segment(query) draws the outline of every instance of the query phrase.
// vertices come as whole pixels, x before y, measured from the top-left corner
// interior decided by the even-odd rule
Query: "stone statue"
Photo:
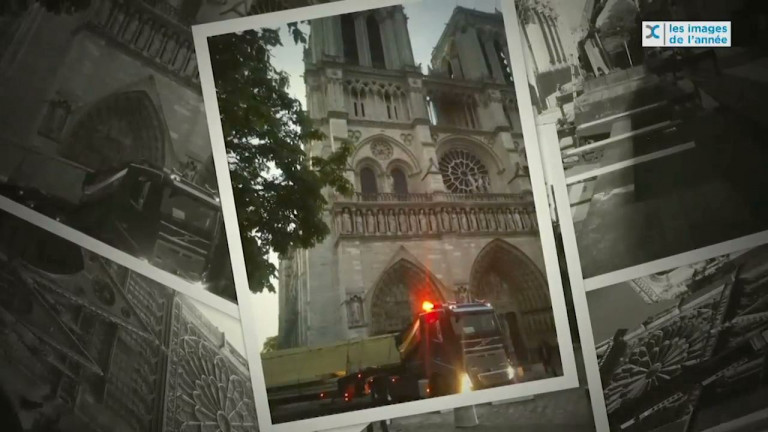
[[[469,231],[469,225],[467,216],[466,211],[465,209],[461,209],[459,215],[459,217],[460,227],[462,231],[467,232]]]
[[[387,216],[388,222],[388,232],[393,234],[397,233],[397,222],[394,210],[390,209]]]
[[[496,226],[495,213],[494,215],[493,209],[488,209],[486,212],[486,217],[489,231],[495,231],[497,227]]]
[[[450,213],[451,231],[456,232],[460,231],[458,216],[456,210],[457,209],[451,209]]]
[[[408,214],[410,225],[410,232],[414,233],[419,232],[419,224],[415,213],[414,210],[409,210]]]
[[[450,219],[447,213],[445,208],[441,208],[440,212],[441,224],[441,229],[446,232],[450,232]]]
[[[509,208],[505,208],[507,209],[504,209],[504,218],[506,222],[507,230],[511,231],[515,231],[518,229],[516,229],[512,214]]]
[[[355,213],[355,232],[359,234],[363,234],[365,232],[364,230],[362,212],[361,210],[357,210]]]
[[[469,220],[470,230],[473,231],[477,231],[478,229],[477,215],[475,210],[471,208],[469,216]]]
[[[366,211],[366,231],[369,233],[374,233],[376,230],[376,226],[374,217],[373,213],[370,209]]]
[[[481,210],[478,211],[478,222],[479,230],[484,231],[488,230],[487,229],[487,221],[485,215],[485,211],[481,209]]]
[[[437,218],[433,209],[429,209],[429,220],[430,224],[429,228],[429,232],[436,232],[440,231],[438,223]]]
[[[420,233],[425,233],[429,231],[429,229],[427,217],[423,209],[420,209],[418,215],[419,225],[418,223]]]
[[[387,192],[391,193],[395,193],[394,179],[391,173],[386,173],[386,178]]]
[[[514,222],[517,230],[520,231],[524,229],[522,218],[521,218],[519,209],[515,208],[514,210],[513,217]]]
[[[401,208],[398,212],[399,226],[399,232],[402,233],[408,233],[409,231],[408,226],[408,222],[407,217],[404,210]]]
[[[352,232],[352,223],[350,214],[349,209],[345,209],[342,214],[342,232],[346,234],[348,234]]]
[[[385,234],[387,231],[387,225],[386,218],[382,210],[378,210],[377,213],[377,217],[376,215],[378,226],[378,234]]]

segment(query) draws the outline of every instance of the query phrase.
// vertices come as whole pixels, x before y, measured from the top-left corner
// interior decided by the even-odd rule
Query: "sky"
[[[432,50],[437,42],[455,7],[460,6],[487,12],[493,12],[497,9],[501,10],[501,0],[419,0],[404,4],[405,13],[408,18],[408,26],[415,62],[422,65],[423,73],[430,62]],[[272,65],[290,75],[288,92],[305,106],[306,96],[303,78],[304,67],[303,60],[303,46],[295,44],[289,34],[285,25],[279,28],[283,46],[273,51]],[[255,332],[260,347],[268,337],[278,334],[278,295],[273,293],[255,293],[252,301],[257,328]],[[585,0],[549,0],[560,17],[563,42],[567,45],[566,49],[575,52],[575,37],[569,37],[581,21]],[[303,25],[302,29],[308,33],[308,26]]]

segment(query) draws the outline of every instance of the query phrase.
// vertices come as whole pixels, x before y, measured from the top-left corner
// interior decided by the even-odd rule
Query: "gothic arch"
[[[554,320],[547,280],[545,276],[532,259],[517,247],[501,239],[494,239],[485,246],[476,257],[470,273],[470,287],[473,298],[490,302],[509,327],[511,339],[519,360],[525,361],[532,354],[542,341],[556,344],[556,334],[554,326]]]
[[[134,89],[120,92],[107,96],[86,109],[74,122],[61,149],[61,156],[94,170],[106,170],[118,168],[130,162],[144,162],[156,167],[165,167],[167,157],[172,157],[166,124],[158,106],[146,90]]]
[[[373,180],[375,183],[376,193],[380,193],[383,192],[382,183],[382,178],[384,174],[384,170],[379,162],[373,158],[369,157],[364,157],[355,163],[354,171],[356,186],[356,190],[362,193],[365,193],[363,184],[366,180],[364,178],[364,170],[371,170],[373,175]]]
[[[375,142],[379,140],[386,142],[391,145],[395,149],[400,151],[405,155],[407,160],[405,162],[409,165],[410,169],[408,172],[409,175],[413,175],[421,171],[419,162],[414,153],[406,146],[397,140],[385,134],[379,133],[366,138],[360,142],[350,158],[351,161],[357,161],[359,157],[361,160],[367,158],[367,156],[362,158],[359,156],[362,150],[368,147]],[[392,157],[397,158],[396,153]]]
[[[427,268],[420,264],[414,258],[409,259],[407,252],[396,254],[394,262],[383,271],[374,285],[367,300],[370,319],[369,335],[377,335],[400,332],[406,328],[421,310],[422,302],[426,300],[436,303],[445,301],[440,282]]]

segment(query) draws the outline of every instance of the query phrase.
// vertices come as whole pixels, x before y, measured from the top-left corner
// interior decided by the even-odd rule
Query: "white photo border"
[[[276,424],[272,422],[257,339],[253,335],[258,332],[252,306],[237,216],[213,75],[208,42],[209,37],[282,24],[294,21],[312,19],[415,2],[416,0],[343,0],[334,2],[194,26],[192,28],[215,166],[239,305],[259,425],[262,431],[284,432],[325,430],[349,426],[362,428],[372,422],[477,404],[573,388],[578,386],[578,379],[552,225],[549,213],[547,192],[542,171],[541,157],[535,140],[526,146],[528,156],[534,199],[563,371],[563,376],[473,392],[355,411]],[[513,0],[501,0],[510,53],[521,53],[522,43]],[[520,95],[520,88],[516,85],[516,92]]]
[[[53,219],[43,215],[32,209],[0,195],[0,210],[53,234],[80,247],[90,251],[128,269],[138,273],[172,289],[190,298],[203,303],[235,319],[240,319],[238,305],[205,290],[202,287],[156,267],[143,260],[111,246]]]

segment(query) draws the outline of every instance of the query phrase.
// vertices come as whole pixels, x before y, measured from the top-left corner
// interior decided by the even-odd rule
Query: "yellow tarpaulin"
[[[283,350],[262,354],[262,363],[267,389],[273,388],[308,383],[340,376],[371,367],[379,367],[395,365],[400,363],[400,355],[393,335],[386,335],[363,339],[352,340],[332,345],[317,347],[306,347]]]

